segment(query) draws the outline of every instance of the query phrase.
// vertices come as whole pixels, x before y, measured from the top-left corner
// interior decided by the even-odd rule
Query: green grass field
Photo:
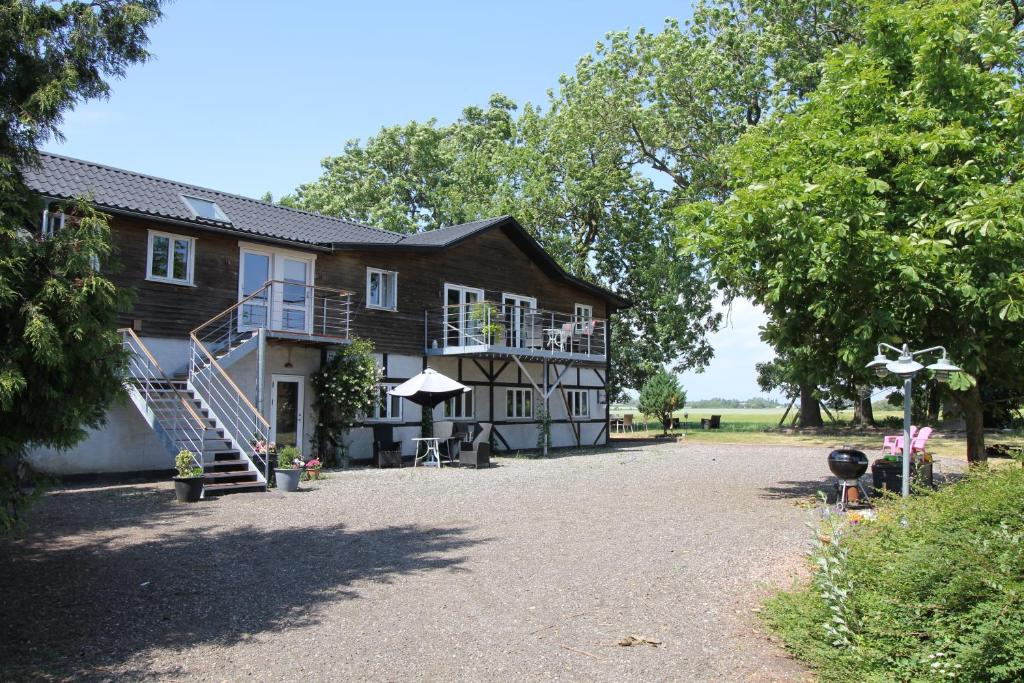
[[[801,433],[780,430],[778,424],[785,408],[774,409],[686,409],[675,413],[684,427],[673,434],[686,433],[686,440],[707,443],[753,443],[769,445],[783,445],[787,444],[817,446],[824,448],[849,447],[861,449],[872,455],[880,449],[884,434],[898,433],[898,428],[865,428],[849,426],[852,410],[832,412],[838,422],[832,422],[824,413],[825,429],[819,433]],[[613,432],[611,437],[656,435],[662,432],[661,425],[655,420],[644,421],[644,417],[634,407],[612,404],[610,413],[616,417],[633,413],[637,426],[637,433],[625,435]],[[929,450],[938,455],[957,458],[966,458],[966,441],[962,438],[933,437],[929,442]],[[1018,433],[987,437],[987,443],[1024,444],[1024,436]],[[700,419],[721,414],[721,428],[717,430],[700,430]],[[876,422],[891,417],[902,419],[902,411],[875,411]],[[789,414],[786,421],[787,428],[794,417],[795,408]]]

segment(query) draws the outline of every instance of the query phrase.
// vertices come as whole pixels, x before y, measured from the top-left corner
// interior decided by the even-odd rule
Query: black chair
[[[706,418],[701,418],[701,429],[720,429],[721,415],[712,415],[710,419]]]
[[[472,443],[462,443],[459,455],[459,463],[464,466],[471,466],[475,468],[482,466],[490,466],[490,459],[491,449],[489,440],[492,427],[491,423],[481,423]]]
[[[373,465],[379,468],[386,467],[402,467],[401,447],[402,441],[393,441],[393,427],[389,425],[373,425],[374,440],[373,445]]]

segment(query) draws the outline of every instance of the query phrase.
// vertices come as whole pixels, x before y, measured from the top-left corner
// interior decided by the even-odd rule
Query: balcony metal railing
[[[208,425],[195,409],[193,404],[168,377],[154,357],[133,330],[125,328],[120,330],[124,350],[128,353],[127,373],[126,382],[139,393],[158,424],[168,450],[175,455],[183,449],[192,452],[195,466],[203,467],[204,439]]]
[[[606,354],[607,320],[534,308],[527,306],[482,301],[472,303],[452,305],[426,311],[424,321],[425,345],[428,354],[449,354],[485,352],[560,357],[604,358]]]
[[[194,330],[193,334],[211,351],[216,354],[246,339],[262,328],[289,336],[348,340],[350,332],[352,292],[279,280],[272,280]]]

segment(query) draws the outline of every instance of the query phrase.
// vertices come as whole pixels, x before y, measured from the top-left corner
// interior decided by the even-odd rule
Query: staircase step
[[[266,489],[265,484],[256,482],[238,482],[234,483],[205,484],[204,489],[207,494],[216,495],[222,495],[230,493],[257,492],[264,492]]]
[[[245,483],[254,484],[258,483],[258,478],[256,473],[245,470],[235,470],[237,471],[213,472],[205,472],[204,476],[204,480],[209,483],[219,484],[224,483]]]
[[[212,451],[214,457],[214,461],[238,461],[240,453],[237,449],[224,449],[222,450],[216,450]]]

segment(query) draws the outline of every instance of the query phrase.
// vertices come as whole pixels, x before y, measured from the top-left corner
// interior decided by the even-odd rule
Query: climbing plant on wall
[[[371,341],[356,338],[336,352],[310,377],[315,393],[313,408],[317,416],[317,428],[313,439],[314,445],[322,462],[328,466],[337,466],[346,455],[345,435],[356,423],[360,416],[369,412],[378,396],[381,371],[372,355],[374,348]]]

